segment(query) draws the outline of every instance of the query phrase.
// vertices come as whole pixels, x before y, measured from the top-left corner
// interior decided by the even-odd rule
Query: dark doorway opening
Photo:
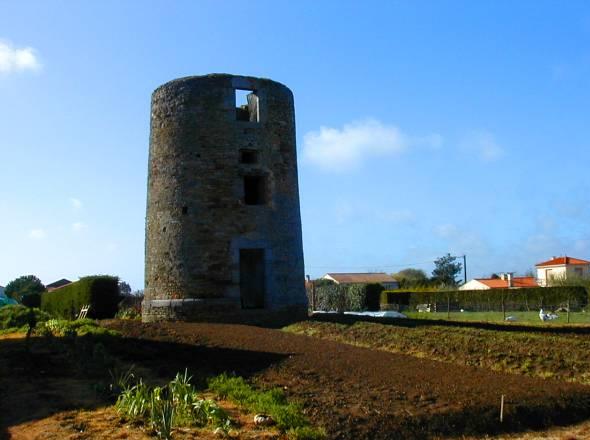
[[[247,309],[264,308],[265,286],[265,274],[264,249],[240,249],[240,286],[241,302],[242,308]]]

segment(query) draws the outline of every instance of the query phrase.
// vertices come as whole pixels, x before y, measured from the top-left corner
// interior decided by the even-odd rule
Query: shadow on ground
[[[204,387],[206,377],[228,371],[247,377],[272,364],[278,363],[286,356],[281,354],[213,347],[164,341],[145,340],[102,335],[79,337],[69,340],[65,338],[33,338],[29,348],[24,339],[0,339],[0,440],[9,439],[8,427],[48,417],[59,412],[80,409],[93,410],[113,403],[104,392],[104,387],[110,379],[109,369],[133,364],[148,372],[150,380],[167,382],[186,367],[193,378],[193,384]]]

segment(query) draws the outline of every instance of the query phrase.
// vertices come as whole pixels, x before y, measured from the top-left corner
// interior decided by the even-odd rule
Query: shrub
[[[51,314],[66,319],[73,319],[84,305],[90,305],[90,309],[88,313],[88,317],[96,319],[100,319],[113,318],[117,311],[117,306],[119,299],[119,295],[118,278],[111,276],[89,276],[51,292],[43,293],[41,297],[41,308]]]
[[[9,305],[0,308],[0,330],[17,329],[21,329],[29,324],[29,318],[30,308],[20,305]],[[33,308],[32,310],[35,315],[35,319],[37,323],[44,322],[50,319],[49,314],[37,308]]]
[[[336,311],[340,312],[347,311],[379,310],[379,296],[383,288],[381,284],[353,284],[343,285],[334,284],[316,287],[315,291],[315,305],[317,310]]]

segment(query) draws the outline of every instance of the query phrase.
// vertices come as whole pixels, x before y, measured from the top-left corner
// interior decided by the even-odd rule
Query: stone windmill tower
[[[157,88],[152,96],[146,232],[144,321],[167,319],[199,320],[227,316],[242,316],[256,310],[263,313],[284,310],[306,312],[307,300],[304,287],[304,273],[297,168],[293,94],[287,87],[272,80],[222,74],[176,79]]]

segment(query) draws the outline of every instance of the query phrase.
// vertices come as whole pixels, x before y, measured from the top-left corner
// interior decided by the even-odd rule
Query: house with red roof
[[[459,288],[459,290],[477,290],[500,289],[512,288],[516,289],[521,288],[539,287],[535,278],[530,276],[518,277],[513,276],[513,273],[504,273],[495,278],[479,278],[471,280]]]
[[[540,286],[546,286],[551,284],[551,280],[558,279],[566,279],[569,277],[590,277],[590,261],[580,259],[567,256],[561,256],[559,257],[554,257],[550,260],[539,263],[535,265],[537,272],[537,279]]]

